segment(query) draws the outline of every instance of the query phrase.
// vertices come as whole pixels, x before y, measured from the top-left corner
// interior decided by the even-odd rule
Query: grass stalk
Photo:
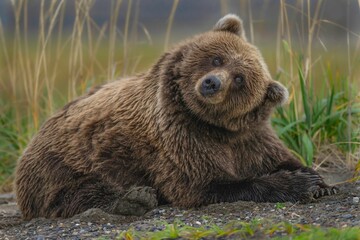
[[[171,11],[168,19],[168,23],[166,31],[164,46],[164,51],[166,51],[168,49],[170,40],[170,35],[173,22],[173,21],[175,14],[179,1],[180,0],[174,0],[173,3]]]

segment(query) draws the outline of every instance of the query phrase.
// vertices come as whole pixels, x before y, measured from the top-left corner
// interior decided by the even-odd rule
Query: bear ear
[[[277,105],[283,105],[288,101],[289,95],[288,91],[281,83],[274,81],[272,81],[268,86],[266,95],[268,100],[274,104]]]
[[[242,20],[236,15],[234,14],[227,14],[227,15],[220,19],[216,24],[213,29],[215,31],[227,31],[238,35],[246,40],[245,32],[244,32]]]

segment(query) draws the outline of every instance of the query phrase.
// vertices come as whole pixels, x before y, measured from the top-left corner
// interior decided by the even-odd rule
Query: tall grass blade
[[[170,39],[170,35],[173,22],[173,21],[175,14],[179,1],[180,0],[174,0],[173,3],[170,15],[168,20],[168,24],[167,26],[165,39],[164,48],[165,52],[167,50],[169,45]]]
[[[306,165],[309,166],[311,166],[313,162],[314,150],[313,144],[311,140],[305,132],[302,136],[303,152],[303,156],[305,156]]]
[[[302,103],[304,108],[305,116],[306,123],[309,130],[311,128],[312,120],[312,119],[309,102],[308,94],[305,83],[304,77],[301,69],[299,67],[298,74],[299,72],[299,76],[301,91]]]

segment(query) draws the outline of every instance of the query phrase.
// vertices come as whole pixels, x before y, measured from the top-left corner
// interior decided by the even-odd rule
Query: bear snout
[[[207,77],[202,81],[201,85],[201,89],[200,90],[202,95],[205,97],[209,95],[215,94],[219,90],[221,86],[221,82],[219,78],[213,75]]]

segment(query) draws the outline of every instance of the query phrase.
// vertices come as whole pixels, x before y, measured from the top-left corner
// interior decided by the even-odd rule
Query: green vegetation
[[[279,202],[275,204],[275,209],[281,209],[285,208],[285,204],[280,202]]]
[[[341,89],[337,89],[333,86],[323,94],[316,94],[312,86],[306,87],[303,72],[300,68],[297,74],[299,74],[300,90],[298,94],[301,96],[300,100],[294,97],[291,97],[288,106],[284,107],[278,108],[272,121],[280,137],[300,160],[306,165],[311,166],[318,149],[320,147],[328,144],[333,145],[344,153],[354,153],[359,149],[360,137],[360,131],[358,127],[360,124],[360,101],[356,97],[356,92],[351,90],[350,94],[346,92],[348,88]],[[303,114],[299,113],[297,100],[303,108]],[[294,91],[291,95],[294,96]]]
[[[210,239],[231,237],[234,239],[244,239],[248,238],[263,239],[269,238],[278,239],[288,239],[309,240],[307,239],[326,240],[338,239],[345,240],[356,240],[360,239],[360,227],[349,227],[340,229],[330,228],[323,228],[310,225],[297,224],[293,224],[286,222],[281,222],[276,224],[264,221],[255,220],[249,223],[236,221],[237,222],[232,222],[222,227],[219,227],[215,225],[192,227],[178,221],[171,224],[163,224],[163,230],[154,232],[143,232],[130,229],[121,233],[118,239],[134,240],[137,239],[180,239],[202,239],[206,238]]]

